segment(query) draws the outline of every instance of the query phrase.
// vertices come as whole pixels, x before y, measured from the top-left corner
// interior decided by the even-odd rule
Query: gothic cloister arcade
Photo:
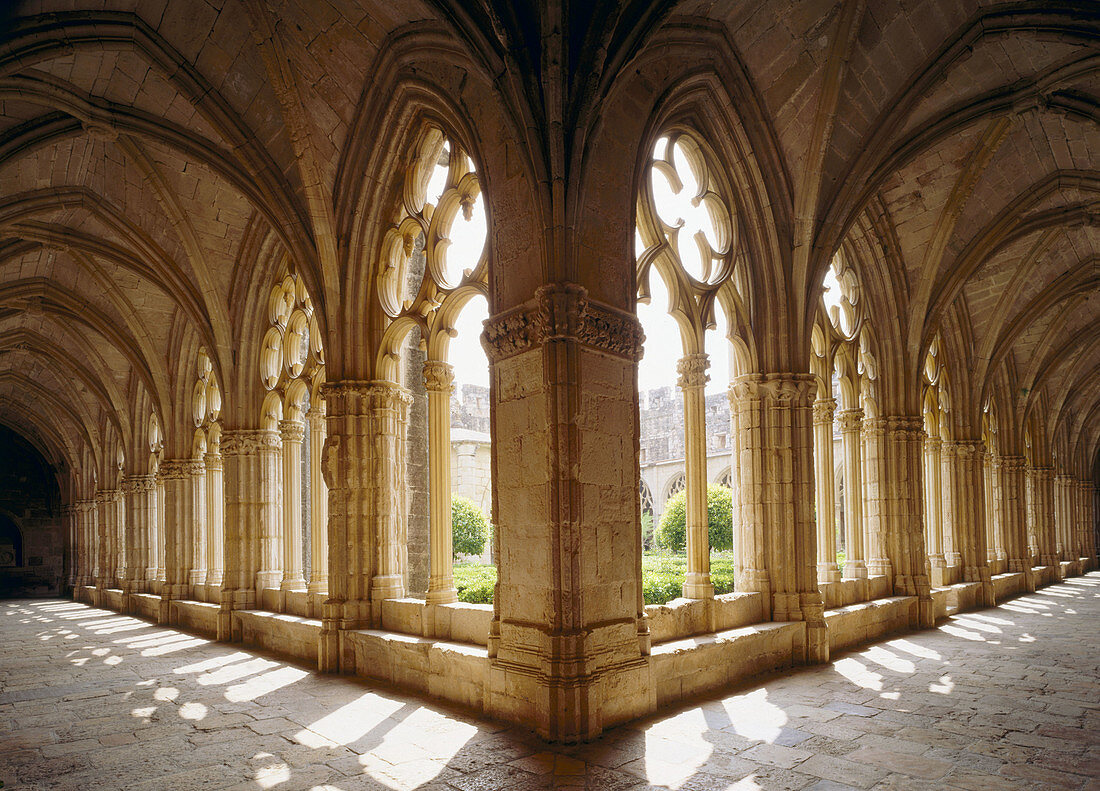
[[[358,673],[460,703],[563,742],[594,738],[610,726],[765,670],[826,661],[832,652],[898,629],[928,628],[950,611],[983,607],[1095,567],[1100,457],[1100,17],[1089,3],[855,0],[728,2],[629,0],[569,4],[454,0],[32,1],[0,10],[0,420],[49,464],[59,490],[48,546],[20,532],[19,563],[33,546],[56,589],[101,606],[287,654],[326,672]],[[450,517],[452,341],[461,313],[488,301],[481,341],[489,361],[494,604],[456,602]],[[679,364],[666,375],[682,405],[688,553],[683,598],[656,609],[642,604],[638,368],[642,354],[663,340],[678,345]],[[706,520],[707,420],[723,420],[737,569],[735,592],[713,595]],[[636,307],[659,296],[680,337],[645,338]],[[728,355],[727,412],[703,407],[714,354]]]

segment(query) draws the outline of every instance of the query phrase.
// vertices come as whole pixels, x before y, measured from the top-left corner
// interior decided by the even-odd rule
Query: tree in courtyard
[[[728,550],[732,548],[732,490],[728,487],[718,484],[709,484],[707,488],[707,509],[709,541],[711,550]],[[684,552],[686,545],[686,491],[682,490],[668,500],[657,530],[657,542],[664,549],[676,552]]]
[[[452,496],[452,547],[454,555],[481,555],[484,550],[489,533],[489,525],[488,521],[482,512],[474,502],[468,498],[457,496]]]

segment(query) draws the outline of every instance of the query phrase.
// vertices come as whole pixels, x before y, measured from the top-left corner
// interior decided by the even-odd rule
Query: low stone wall
[[[481,712],[485,710],[490,664],[487,650],[482,647],[375,630],[342,632],[341,654],[349,646],[355,658],[356,675],[380,680],[466,706]]]
[[[763,616],[763,596],[757,592],[745,593],[733,593],[716,596],[713,600],[695,600],[679,598],[662,605],[649,605],[645,607],[652,643],[657,644],[697,635],[727,630],[760,622]]]
[[[784,623],[764,623],[692,638],[664,643],[653,648],[650,658],[653,682],[656,688],[656,705],[661,706],[671,704],[700,693],[725,687],[754,675],[800,663],[805,641],[805,622]]]
[[[452,604],[432,605],[426,604],[424,600],[412,598],[386,600],[382,604],[382,625],[384,629],[405,634],[456,642],[486,646],[490,625],[493,615],[492,605],[457,602]]]
[[[172,601],[170,608],[171,623],[182,628],[216,638],[218,613],[220,608],[218,604],[183,600]]]
[[[915,595],[883,598],[826,611],[825,618],[828,628],[831,653],[868,642],[898,631],[909,630],[916,621],[915,612],[917,601]]]
[[[995,599],[998,602],[1027,592],[1025,576],[1022,572],[1000,574],[992,577],[992,582],[994,587]]]
[[[320,640],[321,624],[319,620],[302,618],[298,616],[255,610],[239,610],[232,613],[234,633],[239,633],[242,643],[293,658],[313,667],[317,667],[318,647]]]
[[[156,622],[158,621],[160,604],[161,599],[159,595],[148,593],[131,594],[130,600],[131,614]]]

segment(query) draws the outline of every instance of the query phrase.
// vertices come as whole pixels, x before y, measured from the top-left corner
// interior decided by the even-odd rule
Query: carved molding
[[[221,453],[205,453],[203,459],[207,471],[220,471],[223,467]]]
[[[863,418],[863,431],[865,435],[887,437],[894,440],[919,441],[925,438],[923,418],[915,416],[887,416],[874,418]]]
[[[587,346],[616,356],[635,361],[641,358],[644,333],[636,316],[631,313],[590,301],[585,288],[575,283],[549,284],[538,288],[533,299],[523,305],[491,318],[486,324],[482,337],[482,345],[491,361],[497,362],[552,340],[572,340]]]

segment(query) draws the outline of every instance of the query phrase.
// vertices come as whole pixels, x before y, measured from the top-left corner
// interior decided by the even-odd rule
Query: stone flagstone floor
[[[1091,573],[985,611],[952,617],[935,630],[913,633],[837,657],[829,664],[779,676],[611,731],[594,745],[551,747],[522,731],[353,679],[322,676],[267,656],[64,600],[0,602],[0,781],[9,789],[180,791],[206,789],[487,791],[568,788],[616,791],[631,789],[807,789],[833,791],[850,788],[903,790],[1100,789],[1100,573]]]

